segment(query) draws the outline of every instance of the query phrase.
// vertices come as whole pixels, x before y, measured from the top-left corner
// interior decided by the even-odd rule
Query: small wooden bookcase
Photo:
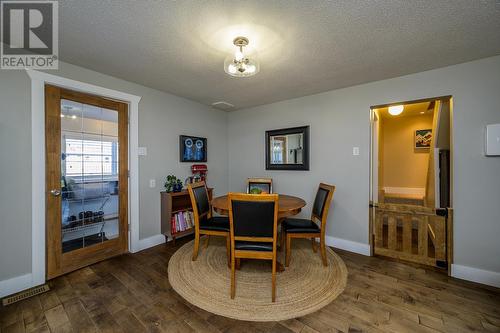
[[[161,232],[165,237],[167,242],[169,241],[169,237],[171,237],[175,245],[175,239],[194,233],[194,227],[180,232],[173,232],[171,229],[171,219],[174,214],[184,211],[192,211],[192,206],[188,190],[183,190],[179,192],[161,192]],[[212,201],[213,188],[208,188],[209,201]]]

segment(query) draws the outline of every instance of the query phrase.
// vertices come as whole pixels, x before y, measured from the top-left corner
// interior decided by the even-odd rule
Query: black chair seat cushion
[[[229,232],[230,228],[229,219],[228,217],[220,216],[215,216],[208,219],[200,219],[200,229],[203,230],[218,231],[222,231]]]
[[[265,251],[272,252],[273,248],[273,243],[271,242],[259,242],[239,241],[235,241],[235,250],[259,251]]]
[[[306,219],[290,218],[286,218],[282,224],[283,230],[287,233],[320,233],[320,228],[317,224],[310,220]]]

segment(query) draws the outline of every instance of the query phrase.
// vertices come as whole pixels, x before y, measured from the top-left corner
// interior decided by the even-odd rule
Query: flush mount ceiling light
[[[256,59],[256,55],[252,54],[251,58],[247,53],[246,55],[244,48],[248,46],[249,42],[248,38],[244,37],[236,37],[233,41],[233,43],[237,48],[236,52],[232,55],[228,56],[225,60],[224,65],[224,69],[226,73],[232,76],[237,77],[247,77],[252,76],[258,73],[260,69],[259,63]]]
[[[404,106],[402,105],[397,105],[395,106],[390,106],[388,109],[389,114],[396,116],[402,113],[404,109]]]

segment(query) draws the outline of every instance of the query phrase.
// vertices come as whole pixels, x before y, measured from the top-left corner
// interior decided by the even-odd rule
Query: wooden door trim
[[[139,106],[142,96],[132,94],[121,91],[68,78],[32,69],[26,69],[26,73],[30,80],[31,86],[31,108],[31,197],[31,273],[25,276],[9,290],[12,294],[34,286],[40,285],[46,282],[46,274],[45,203],[46,199],[45,190],[45,88],[47,84],[105,97],[117,101],[121,101],[129,105],[129,166],[130,172],[129,183],[130,187],[129,198],[129,207],[130,239],[129,248],[131,252],[136,252],[159,242],[139,242],[139,176],[138,171],[139,167],[138,146],[138,124]]]
[[[54,164],[54,169],[50,170],[46,166],[45,185],[45,190],[46,210],[45,215],[46,227],[46,246],[44,250],[46,254],[46,273],[47,277],[57,274],[62,264],[61,257],[55,252],[47,250],[50,248],[62,249],[62,242],[60,233],[54,235],[50,231],[55,227],[54,219],[60,224],[61,218],[61,205],[60,203],[61,197],[54,197],[50,195],[51,189],[61,189],[61,182],[60,178],[61,170],[60,162]],[[60,107],[60,90],[52,86],[46,86],[45,91],[45,128],[47,133],[52,126],[57,133],[61,130]],[[55,160],[59,162],[61,151],[60,138],[50,138],[47,134],[45,137],[45,161]],[[55,216],[53,221],[48,216]]]
[[[52,164],[50,168],[46,167],[46,219],[46,278],[50,279],[107,258],[124,253],[128,250],[128,209],[129,205],[128,196],[128,154],[128,105],[122,102],[113,101],[97,96],[85,94],[49,85],[45,85],[45,107],[46,133],[45,140],[46,146],[45,163],[52,161],[58,161]],[[61,154],[61,143],[60,136],[48,135],[52,132],[61,133],[60,99],[65,99],[106,108],[118,111],[119,145],[119,233],[119,238],[110,240],[85,248],[79,249],[66,253],[62,253],[62,241],[61,233],[56,231],[60,228],[61,218],[61,196],[54,197],[49,193],[53,189],[61,189],[61,166],[59,162]]]

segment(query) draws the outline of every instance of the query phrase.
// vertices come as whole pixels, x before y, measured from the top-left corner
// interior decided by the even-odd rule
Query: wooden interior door
[[[45,90],[46,173],[46,276],[50,279],[110,257],[124,253],[128,248],[128,108],[127,104],[95,96],[46,85]]]

